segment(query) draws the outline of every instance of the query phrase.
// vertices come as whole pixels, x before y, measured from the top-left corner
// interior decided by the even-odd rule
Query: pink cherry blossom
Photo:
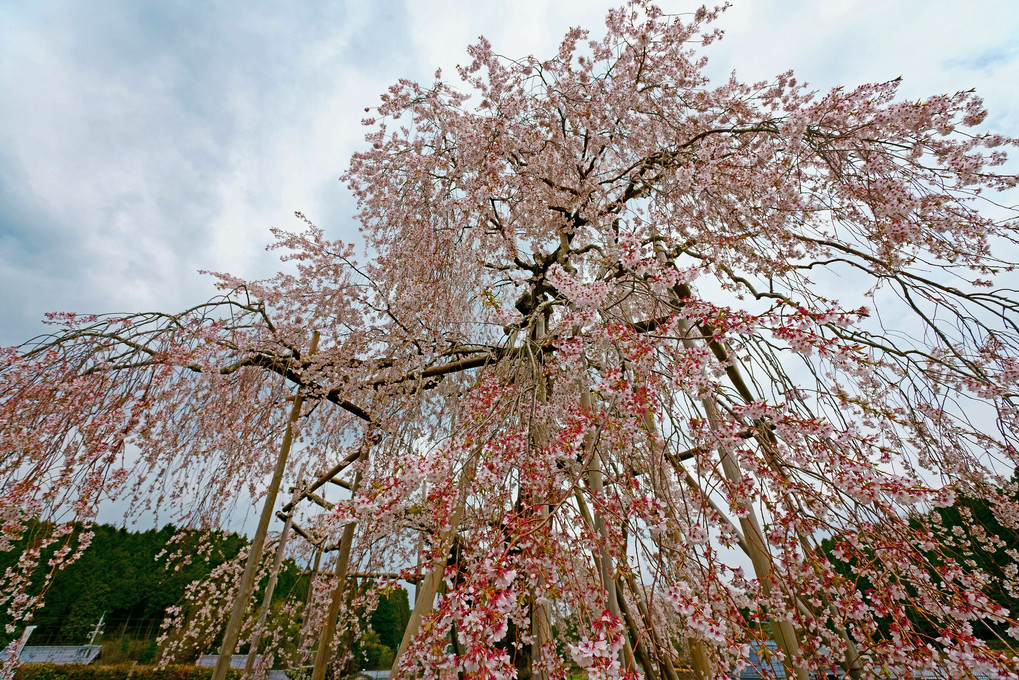
[[[589,677],[725,678],[771,639],[788,676],[985,672],[994,678],[1016,675],[1016,617],[991,595],[1019,591],[1019,569],[985,572],[976,556],[1019,555],[967,510],[964,500],[983,503],[1002,527],[1019,528],[1019,409],[1019,301],[1005,278],[1015,271],[1016,212],[982,211],[1019,180],[999,171],[1015,141],[985,131],[983,105],[973,92],[902,101],[896,81],[814,93],[786,72],[762,83],[708,82],[702,53],[719,35],[720,8],[677,18],[642,0],[610,12],[602,35],[573,28],[549,58],[506,59],[482,38],[452,81],[394,83],[364,121],[366,142],[342,177],[356,200],[366,251],[332,239],[302,215],[269,246],[293,267],[264,282],[214,273],[219,297],[180,313],[100,317],[56,314],[52,334],[0,352],[0,549],[8,549],[36,520],[47,526],[0,580],[0,604],[20,622],[39,604],[33,576],[69,565],[87,545],[70,523],[93,521],[99,502],[119,498],[131,512],[209,529],[235,527],[237,505],[263,497],[287,431],[295,442],[281,488],[295,487],[294,515],[304,537],[288,548],[306,564],[319,547],[327,550],[307,602],[292,602],[265,642],[267,654],[284,653],[287,615],[302,628],[295,665],[313,658],[320,630],[338,626],[324,657],[354,666],[346,641],[363,635],[364,615],[398,579],[412,580],[422,592],[394,667],[401,677],[566,678],[578,667]],[[244,565],[223,565],[167,616],[164,659],[205,646],[228,618]],[[963,525],[948,527],[936,509],[957,508]],[[271,560],[252,552],[262,575]]]

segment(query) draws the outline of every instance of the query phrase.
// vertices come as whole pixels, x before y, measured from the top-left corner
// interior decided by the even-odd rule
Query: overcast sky
[[[569,25],[600,31],[605,9],[619,3],[597,0],[284,2],[151,0],[0,0],[0,344],[18,344],[41,331],[45,311],[115,312],[178,309],[211,297],[213,287],[198,269],[221,270],[251,278],[272,274],[275,261],[264,250],[270,226],[297,226],[292,213],[300,209],[336,238],[356,239],[353,202],[338,180],[351,153],[362,144],[359,120],[387,86],[400,77],[429,80],[438,66],[451,76],[467,44],[483,34],[505,56],[550,55]],[[721,79],[734,69],[745,80],[762,79],[790,68],[818,89],[905,77],[902,93],[909,97],[976,88],[991,110],[987,127],[1019,137],[1019,1],[736,0],[721,21],[727,39],[709,48],[710,72]],[[697,4],[680,0],[662,0],[666,12],[691,12]]]

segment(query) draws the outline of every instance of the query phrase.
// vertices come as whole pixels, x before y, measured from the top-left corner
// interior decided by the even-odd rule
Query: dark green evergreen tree
[[[409,604],[407,591],[402,588],[391,590],[386,596],[379,598],[378,606],[372,614],[370,621],[371,628],[378,634],[380,643],[394,650],[398,649],[409,618]]]
[[[235,534],[194,532],[170,547],[184,553],[197,552],[199,540],[205,548],[211,547],[209,560],[197,559],[179,570],[167,569],[164,562],[155,560],[179,531],[170,525],[141,532],[133,532],[107,525],[94,525],[91,544],[78,560],[56,574],[43,595],[43,606],[35,612],[32,623],[39,626],[31,639],[34,644],[84,644],[101,617],[105,615],[105,637],[155,638],[166,607],[179,602],[188,583],[204,577],[216,566],[236,555],[247,540]],[[14,564],[19,553],[31,542],[53,528],[40,524],[28,532],[22,542],[11,550],[0,554],[0,571]],[[12,635],[4,635],[0,627],[0,647],[8,642]],[[83,529],[78,526],[70,539],[76,543]],[[0,626],[6,624],[6,618],[0,613]]]

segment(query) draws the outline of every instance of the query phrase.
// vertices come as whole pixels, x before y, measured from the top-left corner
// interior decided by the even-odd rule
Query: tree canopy
[[[419,592],[394,664],[401,675],[561,678],[578,666],[592,679],[634,672],[674,680],[688,667],[700,678],[726,677],[771,637],[789,675],[805,680],[813,670],[857,678],[916,671],[1016,673],[1016,617],[987,596],[990,587],[1016,587],[1016,572],[946,567],[967,541],[995,542],[963,514],[950,538],[932,510],[975,498],[1007,529],[1019,522],[1015,483],[1019,325],[1013,287],[1017,212],[994,198],[1019,180],[1000,171],[1013,140],[984,131],[982,102],[972,91],[900,101],[896,81],[814,93],[786,72],[765,83],[708,82],[701,50],[719,37],[716,9],[676,18],[635,0],[608,15],[602,36],[572,28],[554,56],[507,59],[481,39],[453,81],[398,82],[366,113],[366,149],[354,155],[344,179],[358,200],[365,255],[306,220],[300,230],[275,232],[275,246],[292,268],[264,282],[217,274],[221,297],[180,313],[93,317],[55,315],[53,334],[4,351],[0,372],[0,515],[8,542],[33,518],[90,517],[107,496],[215,526],[237,500],[264,493],[283,438],[298,441],[285,475],[303,490],[300,525],[316,544],[336,547],[337,589],[358,572],[417,579]],[[40,554],[33,547],[3,583],[14,617],[32,605],[22,578]],[[354,612],[323,595],[312,604],[356,633]],[[349,498],[330,504],[311,493],[331,480],[348,488]],[[973,633],[978,623],[1005,634],[993,648]],[[833,561],[820,547],[837,536]]]

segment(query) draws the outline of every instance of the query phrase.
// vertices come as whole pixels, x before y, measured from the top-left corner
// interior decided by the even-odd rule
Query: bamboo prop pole
[[[746,516],[739,519],[739,530],[735,527],[724,513],[718,513],[735,531],[738,545],[750,557],[756,576],[761,582],[765,596],[769,596],[775,584],[770,555],[767,551],[765,539],[755,512],[752,506],[745,504],[743,508],[746,512]],[[773,635],[785,655],[787,671],[794,670],[791,661],[799,656],[799,645],[795,630],[789,620],[770,617]],[[728,451],[721,451],[720,455],[723,472],[729,481],[739,484],[742,480],[742,475],[737,465]],[[698,641],[694,640],[691,646],[695,670],[698,677],[710,678],[710,673],[702,675],[698,661],[699,657],[707,658],[706,654]],[[718,417],[713,402],[705,399],[702,403],[708,415],[709,422],[716,423]],[[717,510],[716,506],[698,484],[688,479],[688,485],[700,493],[707,501],[709,505]],[[808,680],[807,671],[796,666],[794,673],[797,680]],[[678,462],[669,458],[674,466],[678,466]],[[799,604],[798,599],[794,598],[794,603]]]
[[[249,645],[249,650],[244,669],[244,677],[250,677],[256,661],[259,646],[263,633],[268,612],[274,592],[293,520],[293,510],[286,516],[279,540],[274,561],[259,613]],[[300,486],[294,488],[294,492],[291,501],[293,503],[300,494]],[[298,475],[299,480],[303,475],[303,470]]]
[[[703,644],[699,638],[687,638],[692,668],[696,680],[709,680],[714,677],[715,673],[714,665]],[[714,503],[688,475],[682,474],[680,459],[676,456],[670,453],[666,446],[665,454],[677,473],[691,485],[708,503],[712,508],[716,509],[721,517],[726,517]],[[652,443],[657,442],[658,438],[657,428],[650,412],[645,412],[642,419],[644,427]],[[629,584],[636,600],[639,604],[649,630],[653,633],[654,629],[649,612],[638,594],[636,584],[633,580]],[[666,656],[666,674],[673,680],[677,675],[670,657]],[[654,638],[659,649],[663,649],[661,642]],[[737,532],[743,546],[742,536]],[[691,449],[689,454],[697,449]]]
[[[592,558],[602,578],[612,579],[615,570],[611,565],[611,558],[604,549],[592,553]],[[632,665],[634,648],[631,639],[635,645],[638,639],[636,632],[631,631],[632,635],[624,638],[624,644],[620,652],[622,656],[622,662],[626,669]],[[581,513],[588,527],[595,527],[595,519],[579,488],[574,488],[574,495]],[[613,579],[613,586],[611,590],[605,589],[607,598],[610,594],[616,601],[606,601],[606,608],[616,616],[623,618],[622,611],[619,606],[619,597],[618,586]],[[605,564],[604,560],[609,561],[610,568],[605,570]]]
[[[335,572],[337,582],[333,591],[325,622],[321,631],[312,673],[311,680],[324,680],[326,673],[326,669],[330,656],[330,651],[335,634],[338,613],[346,590],[347,574],[355,527],[355,523],[352,521],[347,523],[342,534]],[[356,493],[361,477],[360,472],[355,474],[352,492]]]
[[[420,578],[413,576],[406,577],[397,572],[365,572],[357,571],[355,572],[348,572],[345,577],[349,580],[356,580],[360,579],[369,580],[389,579],[396,580],[402,580],[412,584],[420,581]],[[328,573],[335,576],[335,569],[328,572],[324,571],[317,572],[320,574]],[[311,574],[312,572],[308,571],[304,571],[300,574]]]
[[[352,483],[348,482],[337,477],[333,477],[333,478],[329,480],[329,483],[351,491],[353,490]]]
[[[544,595],[546,585],[544,576],[540,571],[530,594],[531,602],[531,680],[549,680],[546,652],[552,648],[551,633],[551,616],[550,605]],[[532,339],[533,347],[537,349],[536,353],[529,350],[532,362],[532,378],[535,389],[535,400],[545,404],[549,398],[543,367],[542,345],[546,335],[546,320],[543,312],[538,312],[535,317]],[[548,439],[544,424],[539,421],[533,425],[533,443],[538,450],[544,448]],[[531,499],[532,504],[538,507],[543,525],[548,520],[548,506],[541,496]]]
[[[305,659],[301,653],[304,643],[305,637],[306,623],[305,618],[309,609],[312,598],[314,594],[313,589],[315,575],[319,574],[319,569],[323,552],[322,547],[317,547],[313,560],[312,569],[309,578],[309,583],[308,592],[300,612],[300,617],[302,624],[298,637],[297,647],[298,663],[297,665],[301,665]]]
[[[604,519],[600,513],[591,514],[577,488],[577,499],[591,528],[597,532],[601,540],[595,560],[600,573],[600,577],[605,596],[607,609],[616,617],[622,618],[614,575],[615,569],[613,560],[606,547],[609,536]],[[601,457],[598,449],[596,432],[590,431],[585,434],[584,445],[589,461],[587,473],[589,486],[594,495],[601,495],[604,491],[604,479],[601,466]],[[625,638],[620,654],[624,668],[630,668],[633,663],[633,651],[629,638]],[[589,388],[581,384],[580,391],[580,405],[589,412],[594,412]]]
[[[539,574],[538,578],[531,596],[531,633],[533,641],[531,661],[533,680],[548,680],[547,666],[545,656],[551,642],[551,618],[550,605],[544,597],[545,583],[544,575]],[[543,503],[539,511],[543,521],[547,521],[548,515],[548,507]]]
[[[689,647],[691,656],[691,663],[694,674],[697,680],[712,680],[713,676],[708,669],[713,668],[713,663],[708,655],[703,643],[700,639],[694,638],[690,638],[690,643]]]
[[[671,646],[664,645],[658,636],[649,611],[637,586],[635,576],[631,573],[623,576],[633,595],[645,625],[658,652],[656,656],[663,670],[667,680],[680,680],[673,664],[671,655],[673,651]]]
[[[651,680],[661,680],[658,672],[648,653],[648,644],[642,641],[642,632],[636,621],[632,615],[621,587],[617,587],[615,591],[618,603],[618,607],[622,613],[624,622],[629,633],[629,637],[633,640],[633,652],[644,671],[645,676]]]
[[[742,509],[747,513],[738,520],[756,577],[760,580],[764,594],[768,597],[776,585],[772,560],[755,510],[751,504],[745,502]],[[797,680],[809,680],[807,671],[795,661],[799,658],[799,643],[795,629],[789,620],[770,616],[773,636],[784,655],[783,664],[788,674],[795,676]],[[738,485],[743,482],[743,475],[738,463],[728,450],[719,448],[719,456],[723,474],[728,481]],[[735,365],[726,365],[726,374],[745,400],[753,402],[753,396]],[[721,422],[715,403],[711,398],[701,400],[710,427],[716,430]],[[683,345],[692,349],[696,344],[691,335],[692,326],[684,319],[679,319]],[[718,360],[728,363],[728,354],[718,341],[713,339],[705,341]],[[678,284],[672,291],[677,305],[683,305],[683,299],[693,294],[686,284]],[[705,337],[713,338],[713,334]]]
[[[769,597],[775,585],[773,566],[764,536],[754,508],[748,503],[743,503],[743,509],[747,514],[739,519],[743,535],[756,576],[760,580],[765,597]],[[787,673],[793,672],[798,680],[809,680],[808,671],[794,661],[800,657],[798,638],[792,623],[787,619],[770,616],[773,636],[785,655],[783,664],[786,668]],[[728,480],[734,484],[739,485],[743,483],[743,476],[736,461],[728,449],[720,449],[719,454],[723,473]],[[706,398],[702,403],[712,428],[717,427],[720,420],[715,403]]]
[[[433,609],[433,601],[441,581],[445,566],[445,560],[433,562],[433,569],[427,575],[421,584],[415,599],[415,604],[393,663],[391,671],[393,677],[398,679],[402,674],[399,667],[399,663],[411,640],[420,627],[422,619]]]
[[[462,651],[459,643],[455,619],[451,624],[448,638],[453,654],[458,657],[462,655]],[[450,559],[455,566],[459,569],[459,557],[461,541],[459,534],[454,534],[453,541],[450,551]],[[444,579],[438,583],[437,591],[437,595],[441,598],[447,595],[449,590],[448,580]],[[464,673],[458,672],[458,680],[462,680]]]
[[[293,440],[293,427],[300,418],[303,402],[302,390],[298,388],[293,400],[290,417],[287,423],[280,451],[253,540],[249,552],[229,621],[225,630],[216,663],[211,680],[225,680],[232,656],[236,649],[245,612],[251,597],[269,523],[271,519]],[[313,356],[317,350],[320,337],[319,331],[314,331],[312,337],[309,356]]]
[[[306,491],[303,496],[317,505],[328,511],[334,509],[335,504],[325,500],[324,498],[314,492]]]
[[[448,551],[444,550],[433,561],[431,570],[417,589],[416,601],[399,647],[395,656],[391,670],[391,680],[400,680],[402,673],[400,663],[411,641],[418,631],[424,618],[431,612],[434,606],[434,599],[442,580],[447,560],[446,555]],[[456,534],[466,503],[466,478],[461,485],[457,506],[451,516],[448,529],[439,537],[442,547]]]
[[[415,607],[420,598],[422,581],[424,577],[421,576],[422,570],[421,556],[424,554],[424,532],[417,533],[417,548],[418,562],[417,567],[418,579],[415,584],[414,601]],[[421,488],[421,498],[427,498],[427,481],[422,479]]]
[[[459,525],[465,510],[470,482],[473,477],[473,468],[465,468],[461,474],[457,502],[448,522],[448,528],[440,534],[439,544],[443,549],[433,561],[431,570],[416,587],[415,605],[412,611],[391,668],[390,680],[401,680],[402,672],[400,663],[411,641],[418,631],[424,618],[432,611],[437,590],[442,581],[447,559],[447,554],[459,530]],[[447,544],[451,545],[449,549],[445,548]],[[479,445],[475,452],[481,450]]]
[[[308,486],[305,493],[310,493],[314,492],[322,486],[330,481],[347,467],[359,459],[366,445],[362,445],[358,450],[350,454],[339,463],[329,470],[321,474],[312,484]],[[295,503],[293,500],[282,508],[282,512],[289,512]],[[372,438],[369,437],[367,443],[371,443]]]
[[[406,577],[396,572],[353,572],[347,574],[347,579],[367,579],[372,580],[385,579],[402,580],[411,583],[416,583],[420,581],[419,577],[412,576]]]
[[[309,543],[314,546],[318,547],[318,540],[305,530],[301,526],[295,522],[291,522],[291,530],[298,535],[305,539]],[[276,517],[286,522],[287,514],[277,510]]]
[[[696,680],[711,680],[716,677],[715,665],[707,651],[704,641],[696,636],[687,636],[684,641],[689,653],[691,669]],[[678,535],[678,530],[673,529],[673,539],[678,544],[682,544],[682,537]],[[665,657],[674,675],[676,669],[672,664],[670,657]],[[642,613],[649,622],[651,620],[646,609],[642,607]],[[634,592],[636,597],[636,586],[631,582],[631,588]],[[659,649],[665,649],[660,643]],[[637,601],[643,604],[638,596]],[[649,623],[649,629],[653,630]]]
[[[844,663],[844,668],[847,672],[851,680],[861,680],[863,673],[863,659],[855,643],[850,636],[847,630],[843,627],[839,627],[839,634],[843,639],[847,646]],[[833,614],[837,615],[834,605],[828,604]]]
[[[615,582],[612,576],[612,560],[604,544],[608,537],[608,530],[603,518],[600,513],[594,513],[593,518],[593,528],[602,540],[602,544],[598,547],[598,558],[602,587],[605,592],[607,605],[614,615],[619,615],[615,589]],[[588,432],[585,436],[585,447],[589,460],[587,471],[588,484],[592,492],[597,495],[601,495],[604,491],[604,481],[601,466],[601,458],[597,450],[597,443],[593,432]],[[582,388],[580,401],[582,406],[590,412],[592,407],[589,389]]]
[[[735,536],[737,544],[746,555],[750,557],[751,549],[741,531],[690,475],[681,466],[679,460],[675,455],[667,453],[667,457],[678,476],[682,479],[716,512],[718,517],[726,523]],[[835,625],[836,630],[847,646],[843,668],[852,680],[860,680],[863,668],[860,654],[856,645],[845,628]],[[807,618],[816,618],[817,614],[808,607],[800,596],[796,596],[796,604],[799,611]],[[828,603],[828,609],[837,616],[834,605]],[[808,546],[804,545],[805,553],[809,553]],[[803,536],[799,538],[803,542]]]

